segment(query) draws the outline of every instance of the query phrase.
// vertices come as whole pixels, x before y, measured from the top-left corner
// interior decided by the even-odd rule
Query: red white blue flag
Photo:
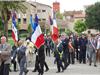
[[[15,42],[19,41],[18,40],[18,35],[17,31],[15,18],[13,14],[12,19],[12,37]]]
[[[44,41],[44,35],[42,34],[42,31],[41,31],[40,25],[38,24],[38,16],[37,15],[35,15],[35,21],[34,21],[34,24],[32,24],[33,26],[32,27],[34,29],[33,34],[32,33],[31,40],[38,49],[44,44],[45,41]],[[32,20],[31,21],[32,21]],[[32,23],[32,22],[31,23]]]
[[[59,36],[58,29],[56,21],[55,12],[53,15],[53,21],[50,16],[49,18],[51,27],[51,37],[54,42],[57,40]]]

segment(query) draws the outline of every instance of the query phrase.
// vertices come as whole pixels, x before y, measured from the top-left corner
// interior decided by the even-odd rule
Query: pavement
[[[55,63],[54,65],[54,58],[52,55],[51,57],[47,56],[46,59],[46,61],[49,67],[49,71],[44,73],[44,75],[100,75],[100,63],[97,63],[97,67],[95,67],[94,68],[93,63],[90,67],[88,63],[86,64],[79,64],[77,61],[76,63],[72,65],[72,64],[69,65],[67,69],[63,72],[59,73],[56,73],[57,70],[56,65]],[[35,56],[34,55],[33,60],[29,65],[28,63],[28,67],[29,71],[27,75],[38,75],[38,72],[35,72],[35,73],[31,71],[34,69],[35,58],[34,60]],[[19,71],[17,72],[10,72],[10,74],[8,75],[19,75]]]

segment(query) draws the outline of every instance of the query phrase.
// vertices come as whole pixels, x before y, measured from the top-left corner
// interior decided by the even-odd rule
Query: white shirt
[[[97,49],[100,49],[100,36],[97,41]]]

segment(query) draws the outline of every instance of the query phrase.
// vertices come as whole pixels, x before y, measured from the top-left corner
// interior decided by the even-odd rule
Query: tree
[[[93,5],[89,6],[86,10],[86,24],[89,29],[92,29],[90,28],[100,30],[100,2],[98,2]]]
[[[3,32],[4,32],[3,25],[1,17],[0,18],[0,37]]]
[[[1,17],[0,18],[0,31],[3,31],[3,25]]]
[[[63,19],[63,14],[59,13],[61,12],[56,12],[56,18],[61,19]]]
[[[80,20],[77,20],[75,23],[74,30],[78,33],[80,33],[86,30],[87,27],[86,26],[85,22]]]
[[[27,9],[25,5],[24,6],[23,2],[19,1],[0,1],[0,15],[2,16],[4,24],[4,31],[7,38],[8,40],[8,22],[11,16],[11,11],[18,11],[16,12],[20,11],[24,13],[25,13],[26,8]]]
[[[69,33],[73,33],[72,32],[71,30],[66,28],[65,31],[66,34],[69,35],[71,34]]]

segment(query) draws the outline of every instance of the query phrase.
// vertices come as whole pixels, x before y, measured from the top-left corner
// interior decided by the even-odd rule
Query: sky
[[[56,1],[59,2],[60,2],[60,10],[61,12],[73,10],[84,10],[84,6],[86,5],[90,5],[95,3],[96,2],[100,2],[100,0],[26,0],[29,1],[34,1],[44,4],[52,6],[52,3]]]

